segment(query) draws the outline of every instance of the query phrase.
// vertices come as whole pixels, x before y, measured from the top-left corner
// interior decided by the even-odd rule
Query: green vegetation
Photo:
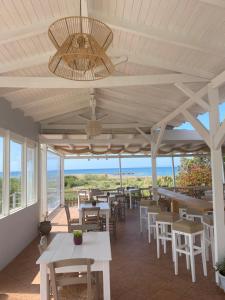
[[[209,158],[205,157],[194,157],[190,159],[184,158],[181,159],[181,164],[178,175],[176,180],[177,182],[177,186],[183,187],[190,186],[202,186],[200,185],[210,186],[212,181],[211,176],[211,171],[210,162]]]
[[[81,237],[82,237],[82,231],[80,230],[74,230],[73,233],[74,237],[78,238]]]

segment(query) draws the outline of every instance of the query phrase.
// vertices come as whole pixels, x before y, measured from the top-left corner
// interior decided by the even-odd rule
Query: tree
[[[182,187],[189,186],[198,186],[203,185],[210,186],[211,184],[211,170],[210,161],[208,157],[194,157],[190,159],[188,158],[182,158],[181,160],[181,164],[177,178],[177,185]]]

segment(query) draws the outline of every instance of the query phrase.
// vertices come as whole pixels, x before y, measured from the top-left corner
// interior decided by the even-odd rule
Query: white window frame
[[[27,154],[28,148],[34,150],[34,188],[34,198],[32,202],[30,203],[28,203],[27,194],[28,185],[27,178],[26,179],[26,205],[27,207],[32,205],[38,202],[38,154],[38,147],[37,143],[33,142],[34,141],[27,140],[26,147],[26,174],[27,172]]]

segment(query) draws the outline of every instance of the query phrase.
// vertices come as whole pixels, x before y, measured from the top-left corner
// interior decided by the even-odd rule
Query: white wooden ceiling
[[[23,109],[25,115],[31,117],[42,124],[44,132],[71,132],[79,134],[84,133],[84,127],[90,115],[89,103],[91,91],[90,87],[94,89],[97,106],[97,116],[104,126],[104,133],[111,134],[123,133],[136,134],[135,127],[139,127],[145,132],[149,132],[151,127],[165,117],[189,98],[184,93],[174,85],[178,79],[170,77],[159,84],[153,82],[156,75],[174,74],[182,77],[186,86],[195,92],[199,90],[210,80],[225,70],[225,0],[90,0],[83,0],[83,4],[87,1],[88,15],[103,21],[113,29],[114,37],[113,44],[109,50],[109,55],[113,57],[124,55],[128,57],[128,62],[118,65],[117,70],[112,78],[90,86],[77,84],[75,89],[72,85],[58,87],[56,79],[48,70],[48,59],[55,52],[47,34],[48,27],[55,20],[62,17],[73,15],[79,15],[79,0],[0,0],[0,95],[9,101],[13,108]],[[179,115],[174,119],[168,123],[173,126],[184,121],[184,116]],[[116,76],[136,76],[133,81],[127,77],[123,79],[130,81],[129,87]],[[194,114],[205,112],[202,108],[195,105],[189,110]],[[55,88],[50,87],[50,82],[45,77],[55,78]],[[64,126],[64,131],[60,130],[60,125]],[[25,83],[21,85],[21,77]],[[222,101],[224,93],[220,94]]]

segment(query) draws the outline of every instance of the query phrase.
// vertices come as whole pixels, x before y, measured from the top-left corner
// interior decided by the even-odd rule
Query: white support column
[[[152,169],[152,180],[153,196],[153,200],[157,200],[157,194],[156,190],[157,186],[157,167],[156,163],[155,146],[156,146],[154,142],[152,142],[151,145],[151,153]]]
[[[60,175],[61,173],[60,178],[61,182],[60,191],[61,192],[60,197],[60,204],[63,206],[65,204],[64,189],[64,158],[62,155],[60,158]]]
[[[47,194],[47,146],[46,144],[42,144],[40,147],[40,151],[39,170],[39,174],[40,192],[40,217],[42,221],[44,217],[48,211]]]
[[[173,155],[171,156],[172,162],[172,171],[173,179],[174,189],[176,186],[176,178],[175,169],[174,160],[174,156]]]
[[[214,88],[209,87],[208,91],[208,95],[210,106],[210,132],[211,154],[212,181],[213,197],[214,221],[215,246],[215,261],[217,262],[221,261],[224,257],[225,253],[225,239],[224,206],[223,178],[222,158],[221,147],[217,148],[215,141],[215,135],[219,128],[219,109],[218,111],[219,97],[218,88],[212,89]],[[219,279],[216,277],[217,283]]]
[[[121,162],[121,158],[119,155],[119,167],[120,181],[120,186],[122,189],[122,171],[121,173],[122,166]]]

